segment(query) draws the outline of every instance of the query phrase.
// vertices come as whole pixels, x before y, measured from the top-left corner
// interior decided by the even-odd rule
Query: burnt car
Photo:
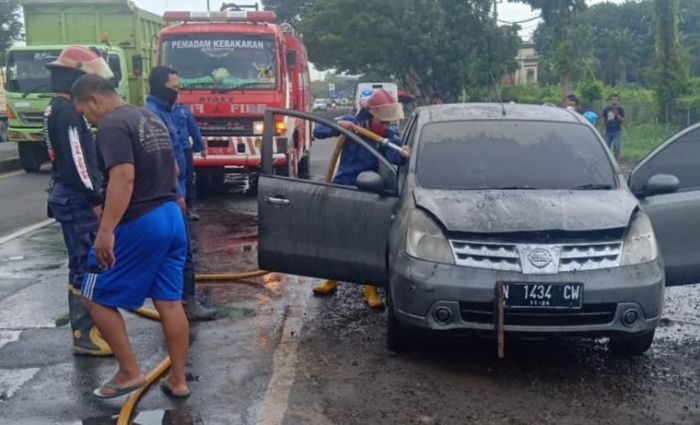
[[[272,176],[270,142],[259,183],[259,263],[263,269],[386,287],[388,344],[392,349],[403,349],[414,342],[417,329],[448,334],[493,333],[497,282],[503,285],[504,328],[506,335],[609,337],[609,349],[624,354],[642,354],[650,348],[662,311],[665,285],[700,282],[700,229],[695,218],[700,208],[700,130],[697,126],[684,131],[655,150],[633,170],[629,184],[596,130],[581,115],[557,108],[531,105],[453,104],[418,108],[406,122],[403,142],[413,147],[412,159],[397,170],[367,144],[379,160],[379,171],[360,174],[356,188]]]

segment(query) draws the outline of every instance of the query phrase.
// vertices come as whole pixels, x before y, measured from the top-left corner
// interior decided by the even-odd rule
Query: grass
[[[627,160],[638,161],[649,152],[665,141],[678,131],[675,128],[667,125],[659,124],[636,124],[627,126],[623,132],[622,139],[622,158]]]

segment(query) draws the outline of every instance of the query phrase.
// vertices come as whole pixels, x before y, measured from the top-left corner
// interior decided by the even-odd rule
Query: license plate
[[[504,283],[504,295],[505,307],[510,308],[561,308],[576,309],[581,308],[583,295],[583,285],[579,283],[510,283]]]

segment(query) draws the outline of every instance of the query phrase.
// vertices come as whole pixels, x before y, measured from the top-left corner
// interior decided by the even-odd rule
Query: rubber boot
[[[217,314],[216,310],[204,307],[195,295],[195,287],[194,270],[188,270],[186,267],[184,275],[185,283],[184,299],[183,300],[185,304],[184,307],[188,320],[193,321],[209,321],[217,319]]]
[[[69,306],[69,316],[71,324],[73,341],[72,352],[77,355],[100,356],[110,356],[114,354],[108,343],[102,337],[89,314],[81,302],[81,298],[80,291],[70,286],[68,298]]]
[[[364,295],[365,301],[369,307],[374,308],[380,308],[384,307],[384,303],[379,294],[376,286],[366,285],[364,287]]]
[[[313,293],[320,295],[330,295],[334,293],[337,289],[337,282],[332,280],[324,280],[321,284],[313,288]]]

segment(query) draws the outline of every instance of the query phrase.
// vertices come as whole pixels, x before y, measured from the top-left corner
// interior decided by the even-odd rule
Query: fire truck
[[[207,156],[195,155],[195,166],[199,190],[206,190],[226,182],[241,185],[243,190],[255,188],[261,157],[264,112],[267,107],[293,109],[306,112],[311,110],[310,78],[306,50],[299,36],[289,24],[277,24],[275,12],[258,10],[256,6],[242,6],[224,3],[220,12],[165,12],[164,19],[169,25],[159,33],[158,63],[172,67],[179,73],[180,89],[179,101],[191,106],[207,146]],[[274,163],[277,174],[305,177],[309,170],[311,137],[309,124],[301,120],[280,117],[274,122],[275,140]]]

